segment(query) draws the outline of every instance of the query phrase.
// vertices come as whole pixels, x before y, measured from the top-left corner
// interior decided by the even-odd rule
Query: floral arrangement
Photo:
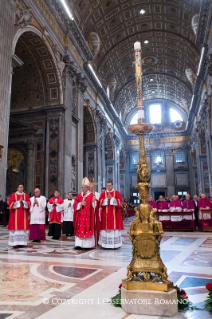
[[[176,286],[172,287],[177,290],[178,307],[179,310],[182,310],[187,308],[191,308],[191,303],[188,299],[188,297],[185,290],[181,289],[176,285]]]
[[[122,282],[119,286],[119,292],[115,296],[111,298],[110,302],[113,306],[118,307],[122,307],[121,302],[121,292]]]
[[[212,311],[212,283],[209,283],[206,285],[206,289],[209,291],[207,299],[205,301],[205,309],[208,309],[211,313]]]

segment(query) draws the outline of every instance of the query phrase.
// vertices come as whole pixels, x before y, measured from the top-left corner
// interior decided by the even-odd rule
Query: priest
[[[150,196],[149,199],[150,200],[146,203],[149,204],[153,209],[156,208],[157,210],[157,205],[152,196]]]
[[[75,201],[73,197],[72,192],[69,192],[67,197],[64,201],[64,211],[63,222],[63,226],[62,233],[64,234],[68,237],[69,236],[73,236],[74,234],[73,220],[74,210],[74,201]]]
[[[8,226],[9,234],[9,245],[15,248],[20,248],[24,246],[27,246],[27,230],[29,230],[29,223],[28,219],[30,204],[30,200],[29,196],[25,193],[24,194],[24,189],[23,185],[18,185],[17,190],[17,192],[12,194],[9,199],[9,206],[10,214]]]
[[[208,209],[212,208],[211,202],[209,198],[207,198],[206,194],[202,194],[201,197],[198,202],[198,208],[202,209],[200,208]]]
[[[182,212],[182,204],[181,200],[178,199],[178,196],[174,195],[172,197],[172,201],[170,203],[170,212]]]
[[[194,201],[190,198],[190,194],[186,194],[186,198],[183,202],[182,207],[183,205],[183,209],[184,211],[188,210],[192,210],[194,211],[196,207],[195,208],[195,204]]]
[[[74,208],[74,222],[75,244],[75,249],[86,248],[90,248],[95,247],[98,241],[99,231],[100,226],[99,217],[99,207],[98,202],[94,194],[90,192],[89,187],[90,187],[90,183],[87,177],[85,177],[82,182],[82,192],[75,197]]]
[[[61,195],[57,189],[54,193],[54,197],[50,198],[47,207],[48,207],[49,215],[49,231],[48,236],[52,236],[52,239],[58,240],[60,238],[61,234],[61,225],[63,218],[62,212],[64,209],[64,202],[62,198],[58,196]]]
[[[41,240],[46,240],[45,229],[45,217],[46,199],[44,196],[40,195],[40,190],[41,189],[37,188],[34,191],[34,196],[30,198],[31,205],[30,206],[30,227],[29,240],[31,240],[34,242],[41,242]]]
[[[112,249],[121,247],[122,243],[121,230],[124,229],[122,216],[121,211],[122,198],[120,192],[113,189],[113,185],[112,181],[107,181],[107,191],[101,193],[99,201],[100,207],[102,207],[101,229],[99,239],[99,245],[105,248],[112,248]]]
[[[160,194],[159,199],[157,203],[157,209],[161,211],[168,210],[169,208],[169,204],[167,203],[162,195],[161,196]]]

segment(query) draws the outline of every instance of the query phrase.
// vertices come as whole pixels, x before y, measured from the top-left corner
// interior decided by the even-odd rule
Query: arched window
[[[132,118],[130,124],[131,125],[139,123],[138,122],[138,116],[137,111],[136,113]]]
[[[171,108],[170,109],[170,120],[172,123],[176,121],[183,121],[182,117],[175,109]]]
[[[161,105],[159,104],[154,104],[150,105],[149,111],[150,123],[153,124],[161,124]]]

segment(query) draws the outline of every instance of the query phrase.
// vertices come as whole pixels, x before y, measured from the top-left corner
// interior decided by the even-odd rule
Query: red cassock
[[[200,198],[198,202],[198,208],[206,208],[207,206],[211,208],[212,207],[211,202],[209,198],[205,198],[205,199]]]
[[[169,204],[165,201],[159,201],[157,204],[158,211],[159,210],[165,210],[169,209]]]
[[[9,206],[10,214],[8,226],[8,230],[29,230],[29,222],[28,218],[30,205],[30,200],[29,196],[25,193],[21,194],[23,195],[16,194],[18,193],[14,193],[10,196],[9,201]],[[14,205],[17,200],[18,202],[22,196],[23,201],[26,201],[28,205],[28,209],[24,208],[22,204],[20,204],[20,208],[14,209],[13,208]]]
[[[50,214],[49,221],[50,225],[52,223],[56,223],[61,224],[61,216],[62,212],[57,212],[56,209],[56,204],[53,208],[53,209]],[[63,204],[64,200],[60,197],[57,198],[57,203],[59,204]],[[53,198],[50,198],[48,203],[51,204],[53,204],[55,201],[55,197],[51,197]]]
[[[116,229],[120,230],[124,229],[123,220],[121,210],[122,197],[119,191],[115,191],[110,192],[104,191],[106,192],[101,193],[99,200],[99,204],[102,208],[101,221],[101,229],[104,230],[109,230]],[[106,198],[108,198],[108,194],[111,194],[112,197],[116,199],[118,206],[110,205],[110,200],[108,201],[108,205],[106,206],[102,206],[103,203]]]
[[[77,237],[84,238],[89,238],[95,235],[97,236],[96,240],[98,241],[99,234],[100,230],[99,211],[99,207],[97,199],[95,202],[95,211],[92,204],[93,197],[93,193],[89,193],[88,195],[80,193],[75,199],[74,204],[74,216],[73,220],[74,228],[74,233]],[[82,207],[78,210],[77,209],[78,204],[82,202],[84,197],[84,199],[86,203],[86,206]],[[95,229],[96,227],[96,234],[94,234]]]

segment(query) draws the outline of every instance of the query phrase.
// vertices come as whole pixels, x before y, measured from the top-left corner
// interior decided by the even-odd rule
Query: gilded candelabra
[[[139,42],[136,42],[134,46],[135,52],[135,72],[137,88],[137,100],[138,124],[128,126],[128,128],[132,133],[138,135],[139,139],[139,161],[137,165],[137,183],[136,188],[138,188],[139,196],[142,202],[135,210],[135,214],[136,218],[130,223],[129,237],[132,243],[132,258],[131,262],[127,268],[127,278],[122,281],[122,286],[128,290],[140,290],[144,289],[148,290],[167,291],[173,289],[173,283],[168,279],[167,270],[160,256],[160,244],[163,232],[162,223],[156,219],[155,214],[157,210],[152,208],[147,202],[149,194],[151,175],[146,156],[144,142],[144,136],[152,131],[153,127],[151,124],[145,123],[144,116],[144,110],[142,86],[142,71],[141,46]]]

